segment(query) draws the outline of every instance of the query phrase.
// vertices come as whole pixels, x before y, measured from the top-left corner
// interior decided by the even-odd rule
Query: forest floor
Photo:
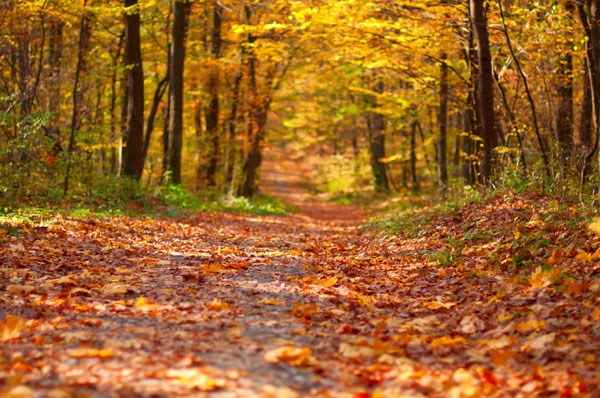
[[[199,213],[179,218],[44,216],[3,232],[0,256],[0,396],[5,397],[353,397],[600,397],[600,319],[597,238],[569,222],[573,213],[568,207],[545,213],[553,205],[547,197],[501,196],[454,211],[421,214],[405,222],[398,235],[386,236],[362,227],[369,214],[362,208],[316,202],[303,192],[308,179],[294,161],[266,162],[262,187],[298,207],[298,212],[281,216],[259,216]],[[526,266],[543,262],[543,267]]]

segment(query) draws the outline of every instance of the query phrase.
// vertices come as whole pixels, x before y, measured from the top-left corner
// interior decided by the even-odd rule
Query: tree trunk
[[[593,156],[597,149],[600,136],[600,31],[600,0],[589,0],[586,5],[582,2],[576,3],[582,25],[587,39],[585,43],[587,65],[589,69],[590,93],[592,108],[593,123],[595,134],[595,140],[586,150],[586,154],[584,160],[584,164],[581,171],[580,183],[582,189],[586,181],[589,173],[590,163]],[[579,191],[581,196],[582,190]]]
[[[376,191],[389,191],[389,183],[385,164],[379,160],[385,157],[385,120],[383,115],[376,111],[370,111],[368,115],[370,128],[370,142],[371,162],[374,178],[375,187]],[[380,94],[383,93],[383,81],[375,82],[374,91]],[[376,102],[372,97],[369,100],[372,108],[376,107]],[[377,78],[377,77],[374,73],[374,77]]]
[[[448,186],[447,153],[447,135],[448,113],[448,66],[446,62],[447,57],[446,53],[442,53],[441,57],[440,72],[439,98],[440,102],[438,118],[438,170],[440,194],[445,198]]]
[[[493,81],[490,46],[484,4],[485,0],[470,0],[472,21],[476,38],[479,70],[478,84],[479,92],[479,105],[481,114],[482,128],[484,147],[484,154],[481,167],[482,178],[485,183],[489,183],[493,168],[494,149],[497,145],[498,141],[495,124],[495,118]]]
[[[239,96],[240,86],[243,75],[242,71],[240,70],[235,77],[231,102],[231,108],[227,124],[227,157],[224,188],[231,190],[232,189],[233,177],[233,172],[235,167],[235,163],[238,152],[236,140],[237,136],[236,127],[239,102]]]
[[[169,135],[168,163],[170,174],[171,182],[175,184],[181,184],[181,179],[182,142],[183,124],[183,79],[185,55],[185,39],[186,33],[188,12],[190,3],[186,0],[182,0],[174,2],[174,11],[172,33],[171,57],[170,84]]]
[[[123,168],[123,174],[139,180],[141,177],[143,169],[144,113],[144,80],[141,54],[140,25],[140,17],[137,0],[125,0],[125,7],[131,8],[125,14],[125,62],[127,77],[127,112],[125,134],[126,144],[124,153]]]
[[[584,74],[583,78],[582,101],[580,114],[579,135],[579,139],[584,150],[585,151],[581,152],[585,154],[586,150],[592,146],[592,121],[593,117],[592,112],[592,102],[589,69],[586,59],[584,61]]]
[[[60,79],[61,75],[61,64],[63,48],[63,33],[64,23],[57,18],[51,21],[49,35],[49,55],[48,60],[49,64],[48,79],[49,83],[48,94],[47,109],[50,114],[48,130],[48,136],[55,142],[53,151],[53,155],[57,155],[62,150],[59,123],[59,112],[61,101],[61,83]]]
[[[558,104],[555,117],[556,135],[559,147],[559,156],[562,165],[565,171],[572,156],[573,140],[573,81],[572,77],[573,73],[572,57],[571,53],[567,52],[559,57],[558,73],[557,80]]]
[[[71,126],[67,156],[67,162],[63,187],[63,194],[67,196],[69,188],[70,170],[71,169],[72,157],[75,147],[75,134],[80,126],[80,101],[82,98],[79,81],[80,81],[80,76],[85,69],[85,58],[87,54],[89,46],[89,17],[84,9],[80,22],[79,40],[78,49],[78,57],[74,80],[72,97],[73,105],[72,109]],[[84,0],[83,7],[85,8],[88,0]]]
[[[417,123],[418,122],[414,121],[411,126],[410,141],[410,164],[411,186],[413,191],[416,192],[419,190],[419,185],[417,173],[416,162],[417,161],[416,154],[416,143]]]
[[[213,4],[213,18],[212,41],[211,52],[212,62],[207,91],[210,97],[209,104],[206,114],[206,129],[210,142],[210,148],[206,153],[208,157],[207,161],[206,182],[206,186],[215,186],[216,182],[216,176],[219,154],[219,135],[218,131],[219,113],[219,77],[220,69],[218,63],[220,56],[222,42],[221,35],[221,28],[222,20],[221,15],[222,9],[216,0]]]

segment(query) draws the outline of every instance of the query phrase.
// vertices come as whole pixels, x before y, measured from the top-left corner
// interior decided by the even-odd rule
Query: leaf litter
[[[600,242],[593,223],[589,231],[570,224],[570,209],[547,212],[553,206],[546,197],[501,196],[468,205],[459,212],[430,212],[428,221],[389,237],[358,228],[367,216],[363,209],[311,201],[298,188],[301,174],[284,177],[282,171],[298,170],[290,165],[269,163],[264,183],[269,190],[299,207],[299,213],[282,216],[255,216],[200,213],[179,218],[96,218],[58,217],[32,222],[15,237],[4,237],[1,245],[0,290],[0,396],[10,397],[74,396],[83,397],[515,397],[596,397],[600,395],[599,356],[600,285],[598,281]]]

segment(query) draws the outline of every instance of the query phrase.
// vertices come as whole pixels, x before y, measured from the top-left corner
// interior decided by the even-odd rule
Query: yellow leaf
[[[576,256],[576,258],[583,262],[585,264],[590,263],[588,262],[592,261],[593,257],[592,255],[580,249],[578,249],[578,253]]]
[[[189,368],[187,369],[170,369],[165,372],[166,377],[187,388],[195,388],[202,391],[212,391],[225,386],[226,380],[212,377],[208,371],[200,368]]]
[[[497,318],[498,321],[501,322],[512,319],[513,317],[513,315],[509,313],[501,313]]]
[[[330,287],[334,286],[337,282],[339,277],[333,276],[332,277],[320,279],[316,279],[313,283],[314,284],[323,287]]]
[[[285,301],[280,299],[270,298],[264,298],[258,303],[265,305],[273,305],[280,306],[285,304]]]
[[[3,392],[2,391],[2,396],[5,398],[29,398],[34,396],[34,391],[30,388],[24,385],[20,385]]]
[[[540,265],[534,271],[530,277],[529,282],[532,288],[545,287],[553,283],[551,279],[553,273],[544,271]]]
[[[288,250],[288,253],[293,256],[302,256],[303,252],[298,250]]]
[[[231,305],[229,303],[225,302],[222,301],[217,298],[216,298],[210,303],[205,304],[208,309],[211,310],[215,311],[228,310],[232,309]]]
[[[8,285],[6,289],[8,292],[18,294],[27,294],[31,292],[35,289],[33,286],[23,285]]]
[[[541,320],[533,319],[531,319],[527,321],[519,322],[516,326],[517,330],[522,333],[526,333],[543,328],[545,325],[545,321]]]
[[[595,219],[592,223],[588,225],[588,229],[593,232],[597,235],[600,235],[600,217],[596,218]]]
[[[67,351],[68,355],[75,358],[93,357],[100,358],[110,358],[113,354],[111,349],[103,349],[81,348],[73,349]]]
[[[433,350],[446,346],[451,346],[459,344],[463,344],[467,342],[466,341],[463,337],[454,337],[454,338],[447,336],[442,336],[444,337],[437,338],[431,341],[430,345]]]
[[[203,265],[202,270],[203,274],[208,276],[212,276],[221,273],[226,273],[226,271],[222,268],[221,264],[215,263],[211,264]]]
[[[301,348],[290,346],[286,346],[271,350],[265,353],[264,356],[265,361],[272,363],[284,362],[291,366],[305,366],[311,364],[311,349],[306,347],[305,348]]]
[[[456,305],[456,303],[446,303],[439,301],[431,301],[429,302],[424,302],[423,305],[428,308],[431,309],[436,309],[443,308],[447,309],[452,307]]]
[[[10,314],[8,314],[4,322],[0,321],[0,342],[5,342],[12,339],[17,338],[20,336],[22,330],[26,329],[26,320],[20,317],[16,317]]]

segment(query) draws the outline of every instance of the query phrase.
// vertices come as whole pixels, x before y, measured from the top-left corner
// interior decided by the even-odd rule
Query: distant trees
[[[294,142],[306,152],[317,147],[323,155],[330,154],[349,177],[337,185],[368,183],[376,191],[410,188],[444,193],[458,184],[496,183],[498,176],[510,169],[519,175],[563,184],[577,172],[582,185],[600,169],[593,160],[598,148],[600,85],[600,7],[597,1],[544,3],[473,0],[468,2],[360,1],[352,0],[310,3],[281,0],[192,2],[188,0],[141,2],[137,0],[11,1],[0,3],[0,183],[37,192],[67,191],[100,174],[125,176],[153,184],[168,182],[194,187],[198,192],[231,193],[252,197],[257,191],[263,156],[273,142]],[[165,134],[151,134],[161,126]]]

